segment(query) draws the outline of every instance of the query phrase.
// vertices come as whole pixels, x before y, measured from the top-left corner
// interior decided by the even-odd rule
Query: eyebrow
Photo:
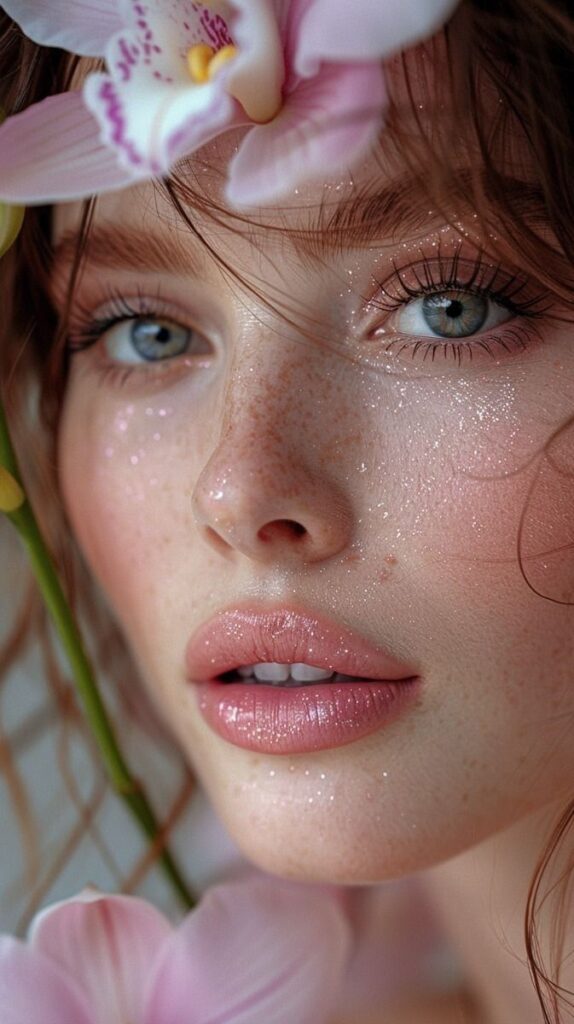
[[[409,178],[386,186],[375,193],[363,191],[349,199],[310,209],[308,223],[302,227],[293,228],[264,225],[259,230],[269,230],[278,235],[288,234],[296,250],[307,257],[322,258],[328,251],[355,248],[396,236],[399,231],[406,238],[437,221],[444,221],[444,212],[430,208],[431,200],[428,191],[415,179]],[[99,267],[109,270],[124,270],[177,273],[187,277],[205,275],[206,255],[186,245],[187,234],[180,229],[162,232],[146,229],[124,222],[119,223],[94,225],[90,230],[82,260],[82,267]],[[499,183],[505,199],[509,199],[516,214],[534,223],[548,221],[542,190],[533,184],[510,176],[499,175]],[[82,238],[79,230],[68,228],[54,248],[53,265],[54,278],[73,264]],[[457,176],[460,196],[470,195],[471,172],[461,171]],[[452,202],[462,201],[464,209],[457,211],[457,216],[473,209],[467,198],[458,201],[458,195]]]
[[[461,167],[453,178],[454,189],[451,196],[446,198],[439,207],[427,188],[417,179],[408,178],[397,181],[375,193],[363,191],[349,201],[324,207],[321,211],[321,218],[316,228],[316,243],[324,235],[323,245],[340,249],[345,245],[349,248],[386,239],[397,242],[399,233],[406,240],[436,222],[445,220],[445,209],[451,208],[458,219],[465,214],[476,212],[471,200],[476,172]],[[497,181],[500,197],[498,201],[488,196],[488,184],[484,176],[479,174],[480,186],[485,197],[486,213],[493,213],[502,199],[511,205],[513,216],[520,217],[532,224],[547,224],[548,215],[543,193],[540,187],[534,183],[508,175],[498,174]]]
[[[89,232],[82,259],[82,267],[89,265],[114,270],[132,270],[155,272],[168,270],[185,275],[197,275],[206,268],[203,256],[190,250],[181,239],[179,230],[163,233],[134,226],[126,222],[121,222],[115,225],[109,224],[94,225]],[[67,229],[55,246],[53,258],[53,276],[74,264],[81,240],[81,232],[76,229]]]

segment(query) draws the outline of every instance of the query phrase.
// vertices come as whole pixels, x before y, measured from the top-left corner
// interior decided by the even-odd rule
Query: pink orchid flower
[[[42,911],[33,922],[28,944],[6,936],[0,937],[0,1019],[3,1024],[251,1024],[321,1024],[332,1011],[349,951],[349,929],[334,890],[258,877],[213,887],[177,928],[173,928],[159,911],[139,898],[86,892]]]
[[[239,206],[272,201],[304,182],[351,167],[371,146],[382,128],[386,99],[382,59],[432,34],[449,17],[459,0],[202,0],[18,0],[0,0],[0,5],[34,41],[105,61],[106,71],[89,73],[81,90],[53,96],[12,117],[0,129],[0,198],[8,202],[41,203],[81,198],[168,174],[178,161],[230,128],[248,128],[229,167],[227,199]]]

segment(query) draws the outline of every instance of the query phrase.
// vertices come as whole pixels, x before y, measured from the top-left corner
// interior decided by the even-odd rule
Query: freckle
[[[385,562],[389,565],[393,565],[397,564],[397,560],[398,561],[396,556],[392,554],[388,554],[385,558]]]
[[[361,555],[355,552],[353,552],[346,556],[343,560],[343,564],[347,564],[351,563],[353,564],[361,561]]]

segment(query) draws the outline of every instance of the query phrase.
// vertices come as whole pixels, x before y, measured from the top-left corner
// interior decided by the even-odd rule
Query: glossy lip
[[[275,610],[233,608],[220,613],[199,628],[189,642],[186,653],[187,678],[193,682],[215,681],[219,676],[240,666],[263,662],[295,663],[302,662],[353,677],[392,681],[411,679],[418,674],[413,666],[400,662],[387,652],[374,645],[358,634],[321,616],[303,611],[283,607]]]
[[[260,753],[281,754],[307,753],[346,745],[379,729],[412,703],[420,689],[416,671],[348,629],[315,614],[284,608],[266,611],[235,608],[217,615],[194,634],[188,646],[186,660],[189,681],[196,684],[198,707],[206,722],[219,736],[237,746]],[[266,661],[288,663],[303,662],[352,677],[346,681],[329,680],[293,688],[240,682],[220,682],[218,677],[240,666]]]

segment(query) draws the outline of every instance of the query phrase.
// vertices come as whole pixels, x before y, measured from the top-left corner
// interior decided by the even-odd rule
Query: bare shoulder
[[[409,999],[401,999],[400,1003],[392,1005],[373,1015],[350,1018],[335,1018],[331,1024],[477,1024],[477,1019],[473,1011],[467,993],[456,993],[422,996]]]

